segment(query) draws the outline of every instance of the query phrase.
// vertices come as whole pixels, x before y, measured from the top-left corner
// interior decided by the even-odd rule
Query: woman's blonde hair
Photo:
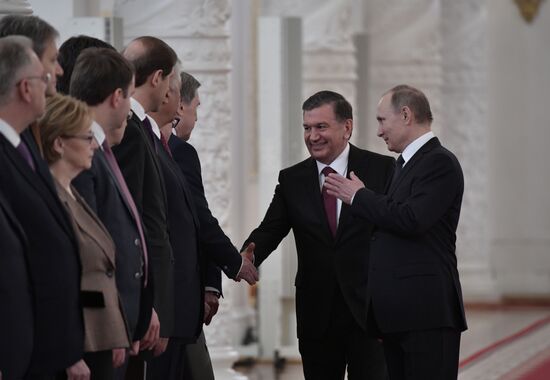
[[[73,136],[83,132],[88,128],[92,121],[92,116],[88,107],[85,103],[69,96],[58,94],[48,98],[47,97],[45,114],[38,120],[38,122],[45,159],[49,164],[58,160],[61,156],[54,148],[55,141],[58,137],[67,136]]]

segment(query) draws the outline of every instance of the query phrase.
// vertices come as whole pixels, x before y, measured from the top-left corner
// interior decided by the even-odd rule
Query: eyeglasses
[[[92,134],[89,135],[64,135],[60,136],[63,138],[72,139],[77,139],[81,140],[86,141],[91,145],[94,139],[94,135]]]
[[[21,82],[21,81],[26,80],[40,79],[41,80],[47,85],[51,80],[51,75],[50,73],[46,73],[40,76],[29,76],[21,78],[16,84],[17,87]]]
[[[176,128],[181,119],[180,118],[176,116],[171,123],[172,128]]]

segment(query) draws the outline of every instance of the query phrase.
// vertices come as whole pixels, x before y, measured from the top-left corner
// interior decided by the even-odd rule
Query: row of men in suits
[[[80,188],[100,216],[117,208],[106,200],[94,200],[110,180],[115,182],[107,196],[116,194],[134,229],[126,242],[133,242],[141,261],[116,275],[129,280],[134,273],[133,292],[141,294],[133,334],[149,353],[147,375],[151,378],[181,378],[185,370],[184,348],[199,335],[203,310],[206,259],[211,260],[230,277],[254,282],[257,278],[252,262],[259,267],[292,228],[299,260],[295,283],[299,346],[306,379],[342,379],[347,369],[349,379],[456,379],[460,334],[466,327],[455,253],[455,238],[463,190],[461,167],[452,153],[442,147],[431,131],[432,116],[428,100],[420,90],[404,85],[392,88],[381,99],[377,107],[378,135],[385,140],[390,150],[401,154],[396,165],[394,159],[357,148],[349,143],[353,129],[352,106],[339,94],[325,90],[311,96],[303,104],[304,141],[311,157],[281,172],[274,197],[260,226],[251,233],[239,255],[211,217],[205,200],[196,153],[170,132],[174,124],[179,137],[186,135],[173,122],[181,104],[180,77],[173,74],[178,59],[170,47],[155,37],[141,37],[131,42],[122,54],[135,67],[135,91],[129,100],[130,84],[119,87],[121,94],[85,101],[93,106],[109,98],[108,105],[124,115],[121,98],[129,101],[132,112],[122,136],[107,138],[90,171],[82,176]],[[5,218],[8,224],[28,211],[23,204],[12,213],[8,207]],[[120,172],[100,173],[101,167],[109,169],[110,147]],[[99,85],[94,81],[73,92],[78,97],[88,97],[86,90]],[[83,55],[83,61],[109,54],[98,51]],[[28,132],[35,162],[40,158]],[[80,80],[94,78],[95,70],[90,69]],[[55,272],[53,261],[43,267]],[[21,221],[23,233],[31,228]],[[96,120],[108,136],[104,122]],[[73,76],[80,71],[78,58]],[[108,108],[96,113],[106,115]],[[97,61],[90,68],[100,67]],[[12,235],[18,237],[16,226]],[[100,210],[107,204],[110,210]]]
[[[192,378],[185,365],[187,347],[201,336],[203,319],[210,320],[217,309],[217,296],[221,293],[220,267],[231,278],[253,284],[257,279],[257,271],[250,260],[250,252],[240,255],[209,211],[200,174],[200,161],[193,147],[170,133],[170,148],[152,128],[155,118],[163,128],[178,117],[189,122],[185,125],[173,124],[178,129],[188,130],[179,134],[186,141],[196,120],[197,86],[182,89],[176,54],[162,40],[143,36],[130,43],[122,54],[84,35],[70,40],[63,51],[66,74],[57,61],[56,31],[51,25],[34,16],[7,16],[0,21],[0,36],[25,35],[32,40],[32,52],[20,49],[18,54],[10,38],[0,40],[0,82],[4,84],[0,92],[1,191],[2,231],[2,304],[14,306],[2,314],[2,335],[18,337],[0,344],[0,370],[4,379],[90,379],[83,360],[83,295],[79,293],[80,266],[74,232],[61,203],[36,136],[41,132],[31,125],[44,112],[45,97],[55,94],[58,75],[63,89],[88,104],[94,115],[93,132],[98,145],[91,168],[72,181],[116,243],[116,267],[104,274],[116,278],[117,291],[125,314],[126,328],[133,343],[130,351],[148,361],[147,378]],[[121,369],[99,378],[125,378],[128,359]],[[83,51],[88,46],[104,47]],[[24,51],[28,59],[17,58]]]

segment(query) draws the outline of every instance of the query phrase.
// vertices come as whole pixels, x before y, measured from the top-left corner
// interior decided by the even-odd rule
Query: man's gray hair
[[[32,41],[27,37],[16,35],[0,38],[0,105],[4,105],[9,102],[15,86],[20,79],[20,73],[23,68],[31,63],[31,54],[33,47]]]

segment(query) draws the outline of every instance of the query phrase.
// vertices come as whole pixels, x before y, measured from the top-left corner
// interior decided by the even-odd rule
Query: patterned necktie
[[[30,152],[27,146],[23,140],[21,140],[19,145],[18,145],[16,149],[26,161],[33,171],[36,171],[36,168]]]
[[[106,140],[105,140],[102,145],[105,155],[105,157],[111,169],[128,204],[129,205],[136,223],[140,237],[141,245],[143,251],[144,273],[144,286],[147,286],[148,260],[147,248],[140,216],[136,206],[132,197],[113,153]]]
[[[326,215],[329,226],[333,236],[336,236],[337,226],[337,201],[335,196],[329,195],[325,186],[323,186],[322,191],[323,201]],[[336,171],[329,166],[327,166],[322,170],[322,174],[326,177],[332,173],[336,173]]]

